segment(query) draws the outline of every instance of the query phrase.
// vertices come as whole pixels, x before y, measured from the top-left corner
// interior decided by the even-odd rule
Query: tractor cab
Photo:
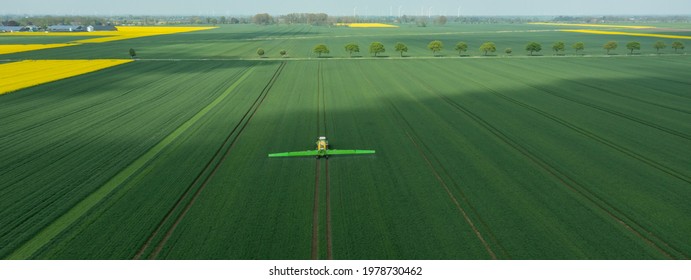
[[[328,157],[327,153],[328,147],[328,141],[327,141],[325,136],[320,136],[317,141],[316,143],[317,145],[317,158],[322,157]]]
[[[328,148],[328,142],[324,136],[320,136],[322,137],[319,137],[317,143],[316,141],[317,146],[317,150],[321,151],[323,150],[327,150]]]

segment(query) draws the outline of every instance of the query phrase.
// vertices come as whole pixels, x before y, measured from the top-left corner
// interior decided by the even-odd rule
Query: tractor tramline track
[[[256,113],[263,102],[284,68],[286,63],[282,62],[279,66],[274,74],[248,110],[242,118],[230,132],[222,144],[204,168],[163,219],[135,255],[132,259],[139,259],[147,256],[150,246],[154,244],[155,240],[159,240],[155,247],[148,255],[148,259],[156,259],[178,225],[180,223],[208,183],[214,176],[220,167],[227,158],[238,139]],[[159,233],[163,231],[173,217],[175,213],[178,213],[175,219],[166,231],[162,238],[159,238]],[[194,186],[200,184],[200,186],[193,192]],[[187,202],[183,207],[183,201]],[[191,195],[190,200],[186,198]],[[204,174],[208,174],[205,178]]]
[[[311,259],[319,259],[319,224],[320,208],[319,199],[320,195],[319,188],[320,190],[321,161],[317,160],[321,157],[317,154],[317,159],[315,165],[315,184],[313,214]],[[323,73],[321,61],[318,65],[317,82],[317,134],[326,136],[328,132],[325,95],[323,79]],[[324,157],[324,177],[326,217],[326,259],[333,259],[332,252],[331,223],[330,202],[330,182],[328,170],[328,155]],[[317,146],[321,145],[321,136]]]
[[[449,186],[450,184],[458,187],[458,183],[452,179],[448,184],[444,177],[449,178],[448,171],[442,167],[440,171],[433,163],[434,161],[437,165],[441,165],[438,159],[428,156],[426,152],[429,148],[422,140],[408,120],[391,99],[387,97],[385,99],[389,105],[390,111],[399,117],[398,120],[401,125],[401,129],[413,145],[425,162],[429,170],[444,190],[462,218],[470,228],[479,242],[484,248],[488,257],[495,260],[502,258],[510,258],[509,254],[504,249],[499,243],[492,232],[481,218],[467,198],[461,191],[459,198],[454,194]],[[371,85],[375,85],[367,76],[363,76],[365,80]],[[477,223],[472,221],[477,218]],[[486,231],[484,235],[482,231]]]
[[[320,240],[319,235],[320,206],[319,202],[320,190],[320,185],[323,185],[325,189],[325,214],[326,226],[325,230],[326,254],[326,259],[332,259],[331,217],[330,188],[330,180],[328,170],[328,157],[334,155],[362,155],[375,154],[376,150],[364,150],[352,149],[346,150],[330,149],[326,135],[328,132],[323,72],[323,67],[321,61],[317,66],[317,95],[316,102],[317,108],[316,131],[319,135],[316,144],[316,149],[309,150],[273,153],[268,154],[268,158],[295,157],[314,157],[318,160],[315,163],[315,183],[313,213],[311,249],[311,259],[319,259],[319,246]],[[324,176],[320,178],[321,169],[324,168]],[[324,158],[322,167],[322,161],[319,161],[320,158]]]

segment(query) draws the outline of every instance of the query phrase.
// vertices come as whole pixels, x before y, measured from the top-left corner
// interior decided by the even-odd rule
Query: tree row
[[[383,43],[379,42],[372,42],[369,46],[369,53],[376,57],[380,54],[385,53],[386,49]],[[433,56],[437,56],[444,48],[443,42],[438,40],[433,40],[426,47],[432,52]],[[494,53],[498,50],[495,42],[485,42],[478,49],[486,56],[490,53]],[[535,42],[529,42],[524,49],[532,56],[542,51],[542,44]],[[312,51],[320,57],[324,54],[329,54],[331,49],[325,44],[319,44],[313,47]],[[360,53],[360,46],[355,43],[349,43],[344,46],[345,51],[352,57],[354,53]],[[558,55],[566,51],[566,43],[559,41],[552,44],[552,50]],[[401,42],[397,42],[394,46],[394,51],[400,54],[402,58],[408,51],[408,46]],[[467,43],[463,42],[458,42],[453,49],[458,52],[459,56],[463,56],[466,51],[467,53],[469,47]],[[608,56],[612,50],[618,49],[618,43],[615,41],[609,41],[602,46]],[[633,41],[626,44],[626,47],[632,55],[635,51],[641,50],[641,42]],[[584,51],[586,46],[584,42],[576,42],[571,47],[578,53]],[[658,41],[651,46],[659,52],[667,47],[666,42]],[[675,50],[675,54],[679,50],[684,50],[685,46],[682,42],[676,41],[670,45]],[[265,56],[265,51],[261,48],[257,50],[257,54],[261,57]],[[510,48],[506,48],[504,51],[507,55],[511,55],[514,51]],[[286,49],[280,51],[281,56],[285,56],[287,53]]]

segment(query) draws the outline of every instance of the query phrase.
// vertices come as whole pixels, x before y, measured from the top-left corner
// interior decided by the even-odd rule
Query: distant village
[[[28,25],[26,26],[0,26],[0,32],[43,32],[41,31],[50,32],[84,32],[107,31],[117,31],[117,27],[110,25],[90,25],[86,26],[80,25],[53,25],[42,28],[35,25]]]
[[[645,23],[661,22],[672,23],[691,23],[691,16],[546,16],[445,16],[441,15],[433,16],[414,16],[410,15],[394,16],[333,16],[322,13],[292,13],[284,15],[271,15],[263,13],[252,16],[118,16],[105,17],[85,16],[52,16],[0,15],[0,33],[9,32],[84,32],[113,31],[117,30],[116,26],[190,25],[258,24],[262,25],[275,24],[293,24],[334,25],[345,22],[350,23],[363,23],[374,22],[398,24],[415,24],[423,27],[429,24],[444,24],[451,22],[470,24],[505,23],[521,23],[539,21],[546,21],[572,23],[606,23],[610,22]]]

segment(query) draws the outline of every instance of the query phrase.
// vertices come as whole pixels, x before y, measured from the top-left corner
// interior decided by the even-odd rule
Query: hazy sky
[[[629,15],[633,14],[640,15],[662,14],[691,15],[691,0],[532,0],[527,1],[515,0],[396,0],[259,0],[255,1],[241,0],[130,0],[101,1],[95,0],[62,0],[58,1],[38,0],[5,0],[0,6],[0,14],[71,14],[94,15],[125,14],[146,14],[159,15],[163,14],[186,15],[249,15],[264,12],[272,14],[284,14],[294,12],[323,12],[333,15],[396,15],[400,14],[417,15],[441,15],[457,15],[460,11],[460,15]]]

